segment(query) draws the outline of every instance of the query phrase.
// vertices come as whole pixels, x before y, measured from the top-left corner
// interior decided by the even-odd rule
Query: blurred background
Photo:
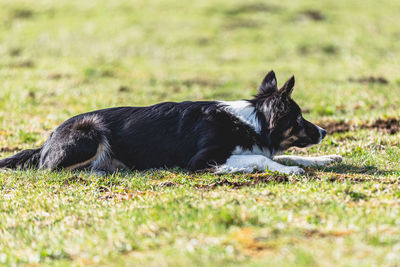
[[[0,123],[2,131],[0,145],[16,137],[20,142],[31,141],[40,143],[50,130],[70,116],[95,109],[126,105],[147,105],[162,101],[203,100],[220,99],[228,100],[251,98],[267,71],[274,69],[280,86],[294,73],[296,77],[295,99],[304,110],[305,117],[315,121],[332,120],[368,121],[382,117],[399,116],[400,88],[399,66],[400,36],[399,20],[400,2],[387,0],[379,1],[370,0],[356,1],[337,0],[315,1],[311,0],[297,1],[241,1],[237,0],[189,1],[164,0],[160,1],[128,0],[110,1],[46,0],[28,1],[0,0]]]
[[[400,244],[399,188],[400,166],[400,26],[400,0],[394,0],[265,0],[179,0],[0,0],[0,159],[23,149],[38,147],[61,122],[76,114],[113,106],[142,106],[164,101],[250,99],[269,70],[274,69],[280,87],[293,73],[297,79],[293,97],[303,109],[304,117],[322,126],[331,125],[335,129],[317,146],[287,153],[316,156],[331,154],[343,155],[344,162],[327,167],[307,168],[307,175],[299,177],[262,174],[217,176],[209,173],[195,174],[172,170],[121,173],[100,177],[86,173],[7,171],[0,171],[0,264],[37,266],[41,265],[192,266],[399,266]]]

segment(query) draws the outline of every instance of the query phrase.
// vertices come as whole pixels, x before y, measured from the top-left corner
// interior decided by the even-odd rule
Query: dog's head
[[[286,150],[290,147],[308,147],[320,143],[326,134],[326,131],[303,118],[302,113],[300,108],[291,97],[291,96],[295,82],[294,75],[284,84],[282,88],[278,90],[274,71],[270,71],[265,77],[260,86],[257,94],[253,100],[255,103],[258,111],[264,115],[267,129],[270,135],[271,144],[277,152]]]

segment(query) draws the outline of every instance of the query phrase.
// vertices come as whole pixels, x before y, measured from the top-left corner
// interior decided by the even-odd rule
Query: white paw
[[[305,172],[304,169],[301,168],[297,166],[288,166],[280,170],[278,170],[278,172],[286,174],[293,174],[297,175],[306,173]]]
[[[337,155],[326,155],[321,157],[321,161],[317,161],[317,165],[323,166],[324,165],[328,165],[334,163],[338,163],[342,162],[343,158],[341,156]]]
[[[238,173],[252,173],[254,170],[255,169],[250,167],[244,168],[237,168],[229,167],[225,165],[224,165],[217,167],[214,173],[215,174],[222,174],[233,173],[231,174]]]
[[[328,155],[329,158],[333,160],[333,162],[338,162],[338,163],[342,162],[343,159],[342,156],[338,155]]]

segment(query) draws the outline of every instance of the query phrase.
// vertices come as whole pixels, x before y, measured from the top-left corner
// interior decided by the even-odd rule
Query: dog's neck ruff
[[[239,100],[237,101],[219,101],[220,105],[223,106],[226,111],[232,114],[244,123],[252,127],[256,133],[260,134],[262,129],[260,122],[256,114],[256,110],[254,106],[249,102],[245,100]]]

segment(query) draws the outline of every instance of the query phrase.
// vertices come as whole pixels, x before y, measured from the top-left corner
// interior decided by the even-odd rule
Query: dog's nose
[[[322,139],[326,136],[327,132],[326,130],[322,129],[321,130],[321,139]]]

